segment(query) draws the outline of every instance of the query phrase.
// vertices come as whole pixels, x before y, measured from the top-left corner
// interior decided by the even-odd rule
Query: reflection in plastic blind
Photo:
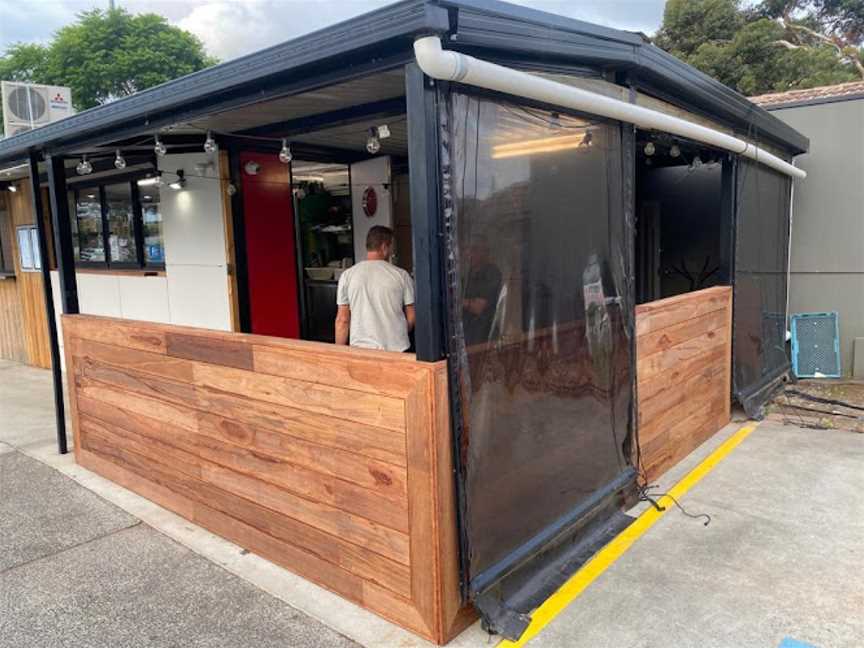
[[[792,317],[792,346],[793,368],[797,377],[839,377],[841,373],[839,347],[838,312],[828,312],[826,313],[809,313],[797,314]]]

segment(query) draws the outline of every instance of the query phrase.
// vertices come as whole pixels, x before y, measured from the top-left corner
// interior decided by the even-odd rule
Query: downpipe
[[[546,103],[633,124],[639,128],[665,132],[696,141],[746,157],[796,179],[805,179],[807,173],[750,142],[686,120],[589,91],[576,88],[450,50],[443,50],[440,36],[429,36],[416,39],[414,43],[415,57],[420,68],[427,76],[438,80],[451,81]]]

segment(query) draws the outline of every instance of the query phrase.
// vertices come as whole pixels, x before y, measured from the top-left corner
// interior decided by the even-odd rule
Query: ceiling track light
[[[213,137],[212,131],[207,131],[206,138],[203,147],[205,153],[210,154],[214,154],[217,150],[217,145],[215,140]]]
[[[373,155],[377,154],[381,150],[381,145],[379,137],[379,131],[378,127],[371,127],[369,130],[369,134],[367,138],[366,148],[369,153]]]
[[[656,145],[652,142],[647,142],[644,148],[644,152],[646,156],[653,156],[656,152]]]
[[[118,148],[115,153],[114,167],[119,170],[125,169],[128,164]]]
[[[167,148],[158,135],[156,135],[155,140],[154,151],[156,155],[160,157],[164,157],[167,153]]]
[[[673,144],[670,149],[669,153],[672,158],[676,158],[680,157],[681,153],[680,147],[676,144]]]
[[[293,158],[293,155],[289,145],[287,139],[282,139],[282,146],[278,156],[280,161],[284,164],[288,164],[292,162]]]
[[[76,171],[78,175],[90,175],[93,171],[93,167],[86,154],[83,154],[81,160],[76,166]]]
[[[176,170],[177,179],[172,182],[168,185],[171,189],[179,191],[185,188],[186,182],[185,173],[183,169]]]
[[[154,175],[149,176],[140,180],[138,180],[137,185],[140,187],[153,186],[157,186],[157,187],[162,185],[162,171],[156,171]]]

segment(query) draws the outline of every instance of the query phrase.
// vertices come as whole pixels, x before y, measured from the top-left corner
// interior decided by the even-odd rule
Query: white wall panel
[[[368,230],[377,224],[393,228],[393,209],[390,189],[391,177],[390,156],[383,156],[351,165],[351,184],[353,228],[355,255],[355,263],[366,259],[365,243]],[[362,204],[364,191],[368,187],[372,187],[376,190],[378,200],[377,211],[372,218],[365,215]]]
[[[81,313],[114,317],[122,317],[118,276],[113,274],[91,273],[85,273],[77,272],[76,277],[78,289],[79,308]]]
[[[195,266],[176,265],[170,268],[167,276],[169,303],[172,323],[221,330],[230,330],[231,318],[227,290],[227,275],[225,267]]]
[[[167,280],[166,285],[170,322],[176,324],[228,330],[231,325],[221,190],[218,175],[218,157],[201,154],[170,155],[159,159],[159,168],[165,173],[167,182],[173,180],[178,169],[183,169],[188,181],[184,190],[175,191],[165,186],[161,192],[161,206],[165,247]],[[195,166],[212,162],[213,166],[205,170]]]
[[[171,323],[168,299],[167,280],[165,276],[117,276],[122,318],[165,323]]]
[[[166,182],[173,180],[178,169],[183,169],[187,177],[186,189],[177,192],[164,185],[160,192],[165,247],[166,265],[201,265],[216,266],[225,264],[225,244],[221,195],[216,166],[207,170],[204,177],[190,177],[202,175],[195,165],[210,162],[217,165],[217,157],[203,154],[170,155],[159,159],[159,167],[165,175]]]

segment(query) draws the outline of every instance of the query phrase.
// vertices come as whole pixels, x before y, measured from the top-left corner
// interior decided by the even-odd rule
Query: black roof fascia
[[[516,52],[523,56],[556,64],[566,61],[624,72],[642,88],[686,109],[691,109],[743,133],[757,133],[788,152],[796,154],[806,152],[810,141],[788,125],[733,90],[653,45],[639,34],[611,29],[523,7],[517,7],[494,0],[437,0],[440,4],[458,12],[455,31],[450,37],[450,47],[492,50],[503,55]]]
[[[413,55],[411,48],[413,37],[420,34],[445,33],[449,27],[449,16],[446,10],[425,0],[407,0],[269,48],[174,80],[104,105],[87,110],[58,122],[0,141],[0,162],[24,158],[29,150],[54,150],[71,142],[92,140],[101,133],[113,135],[118,130],[129,130],[124,135],[133,135],[136,128],[155,127],[171,120],[162,118],[164,112],[189,119],[206,114],[226,96],[233,96],[237,105],[243,99],[259,101],[263,96],[262,84],[284,81],[310,65],[324,80],[327,63],[341,63],[342,74],[347,65],[369,72],[393,66],[396,60],[408,61]],[[304,79],[304,86],[313,87],[314,81],[308,77]],[[350,55],[350,60],[339,60]]]
[[[426,33],[450,34],[450,47],[493,52],[499,61],[524,57],[524,65],[539,63],[554,66],[591,66],[608,71],[625,72],[640,87],[685,108],[693,109],[740,132],[758,134],[791,153],[805,152],[810,144],[805,137],[744,97],[645,41],[642,36],[495,0],[407,0],[232,61],[181,78],[0,142],[0,163],[24,158],[33,149],[61,155],[78,145],[88,145],[105,138],[132,137],[155,129],[264,99],[300,92],[404,63],[413,58],[412,38]]]

